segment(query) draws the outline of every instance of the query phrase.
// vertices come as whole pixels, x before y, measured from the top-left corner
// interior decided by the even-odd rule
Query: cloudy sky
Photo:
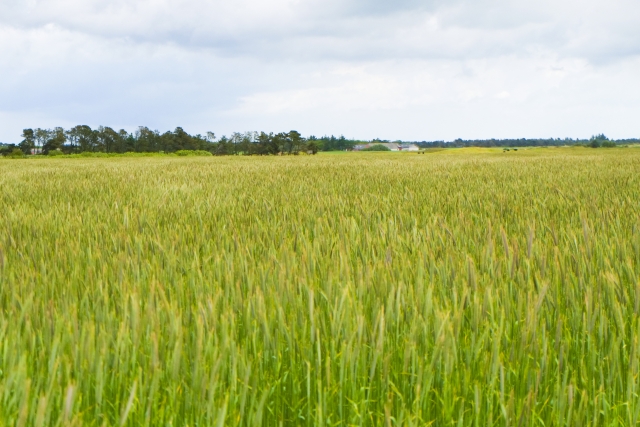
[[[104,125],[131,130],[142,124],[162,131],[180,126],[193,133],[213,131],[218,135],[251,130],[280,131],[297,130],[305,135],[342,134],[348,137],[417,140],[524,137],[586,137],[602,132],[613,138],[640,137],[640,0],[152,0],[0,0],[0,142],[19,142],[22,127],[70,127],[77,124]]]

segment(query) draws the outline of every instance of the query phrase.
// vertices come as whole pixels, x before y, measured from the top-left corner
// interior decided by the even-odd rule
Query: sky
[[[142,125],[164,131],[180,126],[192,134],[213,131],[219,136],[236,131],[300,131],[304,136],[332,134],[361,139],[439,140],[497,138],[586,138],[601,132],[614,139],[640,137],[640,0],[96,0],[1,0],[0,5],[0,142],[19,142],[23,128],[86,125],[103,125],[131,131]]]

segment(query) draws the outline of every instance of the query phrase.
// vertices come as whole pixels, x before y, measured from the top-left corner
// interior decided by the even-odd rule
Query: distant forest
[[[532,139],[499,139],[477,140],[466,140],[458,139],[449,142],[443,141],[422,141],[414,143],[423,148],[472,147],[533,147],[560,146],[583,145],[593,147],[616,145],[635,144],[640,143],[640,139],[636,138],[615,140],[611,140],[603,134],[599,134],[591,137],[590,139],[554,138],[542,139],[544,138]]]
[[[297,131],[276,133],[254,132],[236,133],[218,138],[213,132],[191,135],[178,126],[174,131],[161,132],[144,127],[140,127],[132,133],[122,129],[117,131],[109,127],[100,126],[96,130],[84,125],[79,125],[67,130],[61,127],[50,129],[24,129],[19,144],[0,144],[0,154],[5,155],[21,151],[24,155],[41,154],[73,154],[87,152],[118,153],[137,152],[151,153],[156,152],[171,153],[186,150],[197,150],[206,151],[214,155],[265,155],[310,153],[314,154],[320,151],[351,151],[355,145],[372,142],[390,142],[413,143],[422,148],[473,147],[511,147],[575,145],[604,146],[620,144],[639,143],[639,139],[630,139],[611,141],[604,135],[597,135],[588,140],[574,139],[510,139],[431,141],[392,141],[376,139],[369,141],[348,139],[343,136],[304,137]]]

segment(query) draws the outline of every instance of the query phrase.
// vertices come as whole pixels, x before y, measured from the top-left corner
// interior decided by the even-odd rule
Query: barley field
[[[640,149],[555,148],[511,151],[479,149],[447,150],[426,154],[378,153],[282,157],[47,159],[0,160],[0,426],[631,426],[640,422]]]

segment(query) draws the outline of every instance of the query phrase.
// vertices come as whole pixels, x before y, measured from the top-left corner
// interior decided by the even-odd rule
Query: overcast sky
[[[77,124],[102,125],[131,130],[142,124],[162,131],[181,126],[190,133],[214,132],[219,135],[252,130],[277,131],[299,130],[304,135],[340,134],[361,139],[449,140],[457,138],[557,137],[586,137],[602,132],[613,138],[640,137],[640,0],[110,0],[0,0],[0,142],[19,142],[24,127],[70,127]]]

